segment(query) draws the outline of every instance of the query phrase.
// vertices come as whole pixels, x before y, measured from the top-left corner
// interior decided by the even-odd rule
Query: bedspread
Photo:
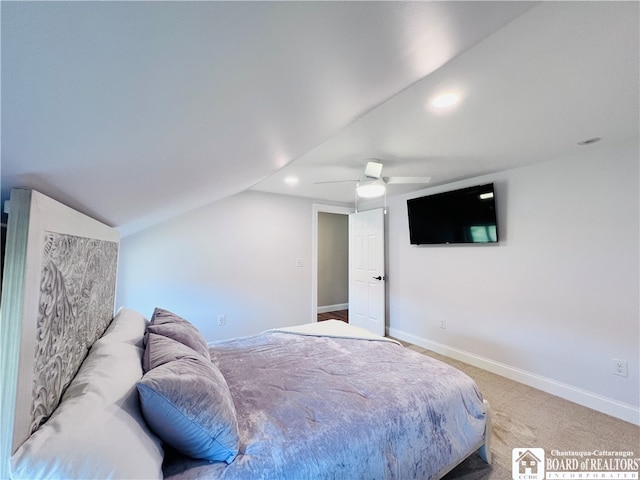
[[[466,374],[446,364],[393,343],[357,339],[308,336],[273,331],[214,344],[210,350],[212,359],[227,380],[236,407],[240,438],[240,454],[230,465],[194,460],[176,455],[167,457],[164,468],[165,478],[277,479],[436,478],[481,446],[486,421],[482,397],[475,384]]]

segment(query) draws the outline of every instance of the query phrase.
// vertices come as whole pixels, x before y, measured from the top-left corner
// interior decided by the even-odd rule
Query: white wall
[[[208,341],[258,333],[265,329],[311,322],[311,234],[312,200],[250,191],[237,195],[122,239],[117,304],[129,306],[150,317],[155,306],[166,308],[190,320],[201,330]],[[226,315],[226,326],[217,326],[218,314]],[[303,259],[304,267],[296,267],[297,258]]]
[[[639,150],[637,142],[607,148],[604,139],[602,144],[586,147],[575,156],[390,199],[388,220],[389,330],[391,334],[475,364],[564,397],[637,423],[640,389],[639,232]],[[406,199],[488,181],[495,181],[501,241],[497,246],[414,246],[409,245]],[[612,375],[612,357],[627,360],[629,377],[625,378]],[[447,329],[440,329],[441,318],[446,319]]]

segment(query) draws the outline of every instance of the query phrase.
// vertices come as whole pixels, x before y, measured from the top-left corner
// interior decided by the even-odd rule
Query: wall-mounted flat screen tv
[[[490,184],[471,187],[407,200],[407,205],[410,236],[410,242],[415,245],[436,244],[455,244],[460,243],[485,244],[498,242],[498,232],[494,186]]]

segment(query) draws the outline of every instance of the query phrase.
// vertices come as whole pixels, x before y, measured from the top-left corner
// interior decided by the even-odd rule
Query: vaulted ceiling
[[[579,140],[602,136],[601,145],[638,137],[638,2],[16,2],[2,2],[2,200],[12,187],[34,188],[129,233],[249,188],[349,203],[353,198],[352,183],[315,185],[317,181],[357,179],[367,158],[378,158],[385,163],[383,175],[429,175],[434,185],[580,152]],[[436,112],[430,105],[433,96],[447,91],[459,94],[457,106]],[[418,187],[395,186],[390,195]],[[297,185],[285,183],[286,177],[297,177]]]

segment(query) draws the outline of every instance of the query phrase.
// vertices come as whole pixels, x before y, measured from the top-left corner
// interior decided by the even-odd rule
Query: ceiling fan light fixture
[[[385,194],[386,188],[382,180],[379,179],[371,182],[361,182],[357,184],[356,191],[358,196],[362,198],[375,198],[383,196]]]

